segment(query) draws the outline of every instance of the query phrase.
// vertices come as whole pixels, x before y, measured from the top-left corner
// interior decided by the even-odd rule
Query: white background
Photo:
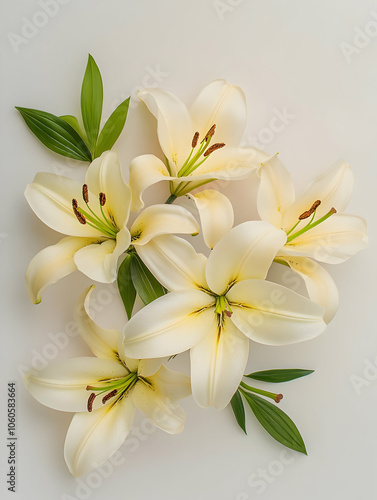
[[[228,0],[153,1],[91,0],[50,2],[50,14],[43,17],[41,3],[35,0],[1,0],[1,163],[2,167],[0,240],[2,297],[0,462],[2,498],[39,499],[70,499],[75,498],[145,500],[149,499],[244,500],[297,500],[373,498],[375,490],[377,429],[377,365],[376,306],[376,271],[377,69],[377,6],[374,1]],[[33,254],[60,238],[35,218],[22,194],[38,170],[82,177],[86,168],[50,153],[30,133],[13,106],[36,107],[57,114],[78,114],[80,87],[89,51],[102,71],[105,92],[104,116],[138,87],[158,85],[175,93],[189,104],[202,87],[213,79],[223,78],[244,88],[248,102],[248,122],[244,144],[264,143],[265,150],[279,154],[300,188],[342,156],[354,167],[355,188],[348,212],[367,217],[371,247],[346,263],[329,269],[340,289],[341,301],[337,316],[320,339],[279,349],[252,344],[248,370],[295,367],[316,369],[314,375],[278,387],[285,394],[281,406],[296,422],[305,440],[309,457],[292,452],[282,453],[283,448],[268,436],[249,413],[247,437],[237,428],[230,410],[199,409],[190,398],[182,402],[188,414],[184,433],[173,437],[146,425],[142,415],[136,422],[141,436],[121,448],[116,462],[102,471],[104,478],[97,472],[78,481],[69,475],[63,459],[63,443],[71,415],[50,410],[38,404],[24,390],[20,373],[39,359],[76,357],[89,351],[77,337],[55,349],[52,338],[68,339],[64,331],[71,323],[74,304],[90,281],[76,273],[48,289],[40,306],[31,305],[24,287],[24,271]],[[158,153],[154,120],[140,104],[131,108],[125,131],[117,144],[126,176],[128,162],[139,153]],[[7,381],[17,380],[17,494],[6,492],[6,403]],[[225,186],[225,192],[236,202],[237,222],[255,217],[255,185],[252,180]],[[126,318],[114,293],[102,322],[107,326],[120,326]],[[280,132],[266,131],[277,111],[290,115]],[[187,357],[173,361],[178,368],[187,369]],[[163,201],[166,194],[152,189],[155,201]]]

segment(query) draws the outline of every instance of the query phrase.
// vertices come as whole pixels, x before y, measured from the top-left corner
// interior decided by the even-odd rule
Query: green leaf
[[[114,111],[109,118],[105,124],[100,134],[97,145],[95,149],[94,158],[98,157],[105,151],[110,150],[118,138],[124,127],[128,113],[130,98],[128,98],[121,103]]]
[[[285,382],[306,376],[314,372],[314,370],[294,369],[277,369],[273,370],[259,371],[244,376],[249,378],[265,382],[274,383],[278,383]]]
[[[85,143],[87,140],[85,133],[81,128],[76,117],[71,115],[62,115],[64,116],[60,116],[60,118],[69,124],[80,136]]]
[[[240,392],[237,390],[231,400],[231,406],[238,424],[244,432],[246,434],[247,434],[246,430],[245,417],[245,411],[244,406]]]
[[[133,283],[131,275],[131,263],[135,254],[128,254],[120,266],[118,271],[117,280],[118,288],[129,320],[131,318],[134,305],[136,297],[136,290]]]
[[[254,414],[260,423],[269,434],[276,440],[285,446],[296,451],[307,454],[304,442],[296,426],[290,418],[282,410],[260,397],[250,393],[241,390],[242,393]]]
[[[138,294],[145,305],[146,305],[167,293],[167,291],[152,274],[135,252],[131,261],[131,275],[133,283]]]
[[[81,109],[83,122],[86,133],[91,151],[94,152],[99,132],[103,103],[103,85],[100,71],[92,56],[89,53],[88,61],[82,85],[81,96]]]
[[[28,127],[45,146],[56,153],[74,159],[84,161],[92,161],[92,157],[88,148],[78,133],[65,120],[54,115],[40,110],[20,107],[16,107],[25,121]]]

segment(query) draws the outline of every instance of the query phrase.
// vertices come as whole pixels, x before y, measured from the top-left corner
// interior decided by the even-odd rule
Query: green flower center
[[[298,217],[298,221],[287,233],[287,243],[289,243],[296,238],[325,221],[332,215],[337,212],[335,208],[331,208],[329,212],[319,219],[315,221],[316,211],[321,202],[320,200],[316,200],[310,209],[304,212]],[[308,219],[310,216],[310,221],[302,228],[294,232],[298,225],[304,220]]]
[[[221,295],[223,296],[216,296],[215,312],[218,316],[219,325],[220,324],[222,324],[224,320],[224,315],[225,315],[230,318],[233,313],[233,312],[229,303],[225,295]]]
[[[95,398],[102,395],[102,404],[104,404],[109,400],[116,396],[117,401],[130,391],[130,390],[136,383],[139,379],[137,372],[130,372],[127,376],[119,378],[100,380],[96,386],[92,386],[88,385],[86,388],[87,391],[92,391],[88,399],[87,408],[89,413],[92,411]]]
[[[76,199],[72,199],[72,208],[76,217],[81,224],[87,224],[96,229],[111,239],[115,239],[119,229],[116,225],[112,217],[108,218],[105,214],[103,208],[106,203],[106,196],[104,192],[99,193],[99,201],[101,216],[97,215],[89,206],[89,197],[87,184],[84,184],[82,190],[82,198],[86,205],[87,210],[85,210],[79,206]]]
[[[225,146],[225,143],[216,143],[209,147],[211,140],[215,133],[216,125],[214,124],[207,133],[201,142],[199,144],[199,132],[195,132],[192,141],[192,148],[190,153],[188,157],[180,169],[177,175],[179,177],[187,176],[199,167],[209,156],[212,152]]]

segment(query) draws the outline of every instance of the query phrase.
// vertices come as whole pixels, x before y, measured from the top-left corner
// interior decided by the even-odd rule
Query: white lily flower
[[[160,181],[170,181],[171,200],[188,193],[197,187],[217,179],[232,180],[247,178],[267,156],[265,152],[252,148],[242,148],[238,146],[243,134],[246,123],[246,101],[243,91],[237,86],[228,84],[225,80],[215,80],[204,88],[194,102],[190,110],[175,96],[169,92],[156,88],[141,90],[138,95],[157,120],[157,131],[160,145],[165,157],[165,163],[153,155],[143,155],[136,158],[130,163],[130,185],[132,192],[132,210],[139,211],[144,205],[142,194],[146,188]]]
[[[101,157],[93,161],[88,168],[84,185],[69,178],[49,173],[37,173],[33,183],[26,188],[25,195],[29,204],[38,217],[47,225],[56,231],[68,235],[57,244],[44,249],[33,258],[26,271],[26,279],[29,295],[34,303],[39,303],[44,289],[52,283],[78,269],[90,278],[99,282],[109,283],[115,281],[117,274],[117,263],[119,256],[127,250],[131,243],[137,249],[148,244],[156,235],[179,232],[189,234],[198,233],[199,227],[193,216],[186,210],[179,206],[157,205],[145,209],[137,218],[129,230],[126,225],[128,221],[130,211],[131,195],[130,189],[123,179],[117,153],[113,152],[105,152]]]
[[[203,255],[196,253],[192,246],[181,238],[160,236],[153,240],[154,251],[152,256],[140,254],[155,275],[171,292],[148,305],[136,314],[127,324],[124,331],[124,349],[127,356],[149,358],[167,356],[190,349],[192,389],[194,398],[199,405],[205,407],[212,405],[223,409],[229,402],[241,381],[248,358],[249,339],[268,345],[284,345],[310,339],[320,334],[325,328],[322,307],[306,298],[280,285],[265,280],[269,268],[276,254],[286,241],[286,234],[264,221],[244,223],[232,229],[217,244],[208,259]]]
[[[64,456],[70,472],[76,477],[84,475],[110,458],[123,443],[131,429],[136,408],[140,409],[154,425],[171,434],[179,433],[183,430],[185,415],[183,410],[177,401],[191,394],[189,377],[181,373],[169,370],[156,359],[143,360],[127,358],[124,354],[120,340],[120,333],[115,330],[106,330],[98,326],[89,315],[90,288],[80,301],[76,313],[76,320],[81,335],[96,357],[82,357],[53,363],[41,371],[30,371],[25,376],[25,385],[35,399],[46,406],[61,411],[76,412],[69,427],[65,443]]]
[[[330,264],[335,264],[343,262],[367,246],[366,223],[362,217],[343,214],[351,195],[353,184],[353,176],[350,166],[342,160],[338,161],[325,173],[314,179],[303,194],[296,201],[294,187],[290,175],[276,155],[263,164],[258,171],[260,182],[257,201],[258,212],[262,220],[269,222],[287,234],[287,241],[276,257],[276,261],[289,266],[304,279],[310,297],[326,308],[325,321],[329,322],[333,317],[338,307],[338,292],[330,274],[314,260]]]

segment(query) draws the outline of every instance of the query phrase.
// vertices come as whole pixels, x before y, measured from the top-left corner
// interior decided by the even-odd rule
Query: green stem
[[[174,194],[171,194],[165,202],[165,204],[172,204],[177,198],[178,197]]]
[[[277,403],[281,400],[283,396],[280,394],[273,393],[249,386],[242,381],[241,380],[240,386],[246,389],[251,392],[262,395],[269,398],[273,400]]]

